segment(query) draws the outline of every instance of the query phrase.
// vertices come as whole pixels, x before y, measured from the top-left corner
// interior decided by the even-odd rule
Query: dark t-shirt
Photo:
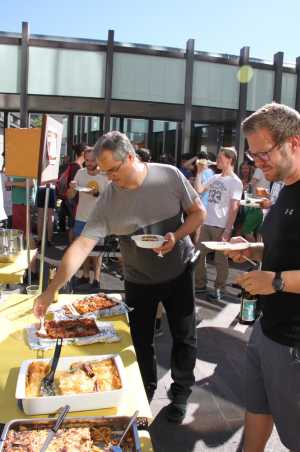
[[[283,187],[277,200],[276,204],[271,207],[269,212],[266,217],[262,227],[262,233],[264,244],[264,251],[262,265],[262,270],[277,271],[300,270],[300,181],[293,184]],[[263,315],[261,323],[264,334],[273,340],[282,344],[291,346],[300,344],[300,294],[284,292],[259,297],[262,302]]]

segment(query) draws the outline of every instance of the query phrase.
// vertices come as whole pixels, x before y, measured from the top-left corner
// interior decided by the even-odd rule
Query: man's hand
[[[175,234],[170,232],[164,236],[165,240],[164,244],[161,247],[153,249],[154,252],[158,254],[160,253],[163,255],[169,253],[174,247],[176,243],[176,241]]]
[[[196,165],[196,169],[197,173],[201,173],[202,172],[206,169],[208,168],[208,163],[206,159],[197,159],[195,163]]]
[[[33,311],[34,315],[38,318],[44,317],[46,314],[47,310],[49,306],[53,300],[54,296],[48,291],[46,291],[34,300]]]
[[[230,240],[231,234],[228,230],[225,229],[221,237],[221,241],[225,241],[226,242]]]
[[[245,257],[251,258],[251,253],[250,246],[248,249],[246,248],[242,250],[228,251],[224,251],[224,254],[234,261],[234,262],[241,263],[248,261]],[[240,236],[235,237],[231,238],[230,243],[245,243],[245,244],[249,243],[247,240]]]
[[[73,180],[71,182],[70,180],[69,187],[70,188],[74,190],[76,190],[78,184],[77,181]]]
[[[272,285],[273,280],[276,273],[269,271],[260,271],[256,270],[258,271],[253,271],[244,273],[238,277],[235,282],[238,284],[251,294],[256,295],[268,295],[276,292],[275,291]]]

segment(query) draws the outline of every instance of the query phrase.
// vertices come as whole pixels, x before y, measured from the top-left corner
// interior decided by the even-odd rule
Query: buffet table
[[[24,327],[37,321],[32,313],[33,298],[26,295],[14,294],[7,297],[7,299],[0,303],[0,422],[4,423],[11,419],[28,418],[18,406],[15,397],[15,391],[19,368],[22,361],[28,359],[52,357],[54,349],[45,351],[39,350],[31,350],[27,343]],[[129,325],[125,316],[107,318],[114,326],[121,339],[121,342],[109,343],[99,343],[83,346],[67,345],[62,348],[62,356],[93,355],[116,353],[120,354],[124,364],[127,380],[129,384],[120,406],[116,408],[111,408],[92,411],[72,412],[67,416],[103,416],[120,415],[131,416],[135,410],[139,410],[139,416],[151,419],[152,415],[144,389],[131,338]],[[143,451],[153,451],[148,433],[143,431],[140,434]],[[77,295],[59,295],[59,303],[75,299]],[[47,415],[34,416],[37,417],[47,417]]]
[[[0,262],[0,284],[18,284],[23,283],[23,279],[25,272],[28,267],[28,263],[27,250],[24,250],[19,253],[19,255],[14,262]],[[30,251],[30,263],[37,253],[36,249]]]

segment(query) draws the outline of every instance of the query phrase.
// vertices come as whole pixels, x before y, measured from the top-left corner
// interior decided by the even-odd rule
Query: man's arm
[[[252,294],[259,295],[267,295],[275,293],[272,283],[275,276],[275,272],[269,271],[253,271],[246,273],[244,273],[237,278],[236,281],[239,284],[246,290]],[[281,275],[284,282],[284,287],[283,292],[289,292],[291,293],[300,294],[300,270],[291,270],[287,271],[283,271]]]
[[[72,180],[69,184],[69,187],[66,192],[66,198],[69,199],[73,199],[76,195],[77,194],[76,187],[78,186],[78,182],[76,180]]]
[[[229,209],[228,216],[224,232],[223,231],[222,239],[226,241],[230,239],[232,233],[232,229],[237,215],[239,209],[240,201],[235,199],[231,199],[230,201],[230,205]]]
[[[84,261],[96,244],[97,240],[86,238],[88,237],[81,236],[77,238],[67,250],[64,256],[53,280],[47,288],[35,301],[33,310],[35,315],[38,317],[43,317],[54,298],[55,292],[65,285],[67,281],[69,281]]]
[[[202,184],[201,179],[201,175],[204,170],[207,169],[207,165],[201,163],[201,162],[196,164],[196,168],[197,172],[194,183],[194,187],[196,191],[200,194],[208,190],[208,186],[204,184]]]
[[[202,225],[206,217],[206,210],[199,198],[196,198],[191,207],[185,210],[186,216],[184,223],[173,233],[167,233],[165,237],[166,241],[163,246],[154,250],[156,252],[165,254],[171,251],[175,245],[177,241],[192,233],[198,229],[200,225]]]

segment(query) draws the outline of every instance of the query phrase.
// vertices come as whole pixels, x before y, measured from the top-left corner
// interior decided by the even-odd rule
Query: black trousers
[[[171,388],[172,393],[178,402],[185,401],[191,392],[191,387],[194,383],[194,371],[197,347],[196,340],[194,296],[194,277],[192,269],[188,267],[182,275],[169,282],[153,285],[139,285],[125,280],[126,301],[129,306],[135,309],[129,313],[131,332],[144,385],[148,394],[157,387],[157,374],[154,341],[155,320],[158,303],[162,302],[166,312],[173,341],[171,356],[171,374],[173,381]]]

